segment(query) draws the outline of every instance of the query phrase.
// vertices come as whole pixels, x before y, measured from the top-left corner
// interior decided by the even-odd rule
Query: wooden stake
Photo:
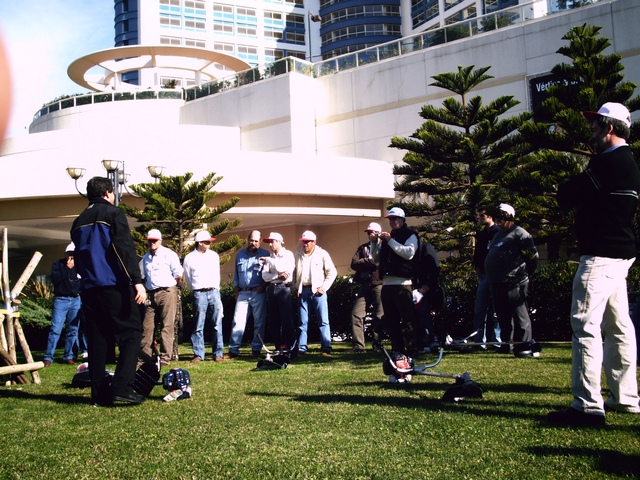
[[[24,353],[26,361],[34,364],[34,360],[31,351],[18,318],[16,317],[14,320],[14,325],[18,339],[19,339],[21,347]],[[40,384],[41,380],[38,373],[35,369],[32,371],[30,371],[34,384]]]
[[[40,252],[36,251],[33,256],[31,260],[16,283],[11,291],[11,295],[13,299],[17,299],[37,266],[43,255]]]
[[[6,311],[5,316],[5,325],[7,344],[7,350],[12,359],[16,361],[15,339],[11,300],[11,295],[9,285],[8,260],[8,237],[7,228],[3,228],[3,289],[5,308]]]

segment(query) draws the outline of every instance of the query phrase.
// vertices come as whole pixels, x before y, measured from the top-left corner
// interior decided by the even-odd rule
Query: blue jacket
[[[83,211],[73,223],[71,231],[71,237],[75,245],[75,265],[83,280],[82,288],[86,290],[97,287],[120,287],[143,283],[139,266],[139,259],[136,253],[126,216],[123,210],[114,206],[103,198],[91,199],[88,208]]]

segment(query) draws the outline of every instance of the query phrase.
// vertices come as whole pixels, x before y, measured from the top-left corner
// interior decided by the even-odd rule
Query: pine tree
[[[440,250],[456,251],[470,253],[471,240],[476,230],[475,215],[477,207],[483,205],[490,206],[509,199],[499,183],[506,166],[522,154],[518,128],[532,116],[527,113],[503,118],[504,114],[520,103],[511,96],[501,96],[485,105],[480,95],[469,98],[470,92],[483,82],[494,77],[486,73],[491,67],[477,68],[460,66],[457,72],[434,75],[432,85],[451,91],[460,98],[445,98],[442,107],[424,105],[419,115],[426,121],[409,138],[393,137],[390,146],[408,151],[403,158],[403,163],[395,166],[392,172],[400,177],[393,188],[402,195],[400,205],[409,216],[418,216],[427,219],[419,229],[428,234],[431,242]]]
[[[165,245],[178,253],[182,259],[187,252],[186,238],[193,232],[206,227],[213,237],[232,230],[240,224],[240,219],[231,220],[219,218],[222,214],[237,204],[240,198],[234,197],[212,207],[207,206],[207,202],[213,199],[217,194],[213,187],[223,178],[213,173],[208,174],[200,181],[192,181],[193,173],[188,172],[183,175],[175,176],[160,176],[158,183],[140,183],[130,187],[132,191],[144,198],[145,205],[143,210],[126,205],[121,205],[127,214],[146,224],[132,228],[132,235],[140,246],[140,253],[146,252],[146,235],[149,229],[156,228],[162,232]],[[211,248],[220,254],[221,264],[229,260],[231,254],[242,246],[242,240],[236,235],[231,235],[225,240],[212,243]]]
[[[523,224],[537,240],[548,243],[549,258],[554,259],[560,256],[559,246],[572,238],[573,213],[559,209],[555,197],[557,185],[583,170],[592,152],[588,144],[590,129],[588,123],[582,114],[583,111],[597,111],[601,105],[607,102],[623,103],[632,111],[640,107],[640,98],[630,99],[635,89],[635,84],[623,81],[621,58],[619,54],[603,54],[610,45],[608,38],[599,37],[600,27],[585,24],[571,29],[562,38],[570,43],[559,48],[556,52],[571,59],[572,63],[561,63],[552,68],[552,73],[559,77],[560,82],[548,89],[549,96],[535,113],[536,122],[527,122],[520,130],[533,153],[518,159],[521,168],[509,173],[503,180],[503,186],[519,197],[518,206],[524,215]],[[640,142],[636,141],[631,144],[637,159],[640,152]],[[638,126],[632,125],[632,139],[637,139]]]

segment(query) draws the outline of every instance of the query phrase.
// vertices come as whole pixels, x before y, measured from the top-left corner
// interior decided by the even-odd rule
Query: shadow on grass
[[[38,393],[28,392],[21,390],[13,389],[11,390],[0,390],[0,398],[11,398],[27,400],[49,401],[62,404],[85,404],[90,403],[90,396],[81,396],[62,393],[50,394],[52,393]],[[73,388],[73,391],[78,391],[78,389]],[[68,389],[72,388],[69,384]]]
[[[628,455],[612,450],[605,450],[582,448],[542,447],[532,447],[526,450],[535,455],[540,457],[559,456],[570,456],[592,458],[597,459],[597,463],[599,470],[606,473],[621,476],[631,476],[636,478],[640,473],[640,455]]]

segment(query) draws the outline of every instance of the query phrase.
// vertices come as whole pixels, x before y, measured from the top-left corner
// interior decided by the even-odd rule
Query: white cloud
[[[19,1],[0,1],[0,31],[9,57],[13,87],[12,113],[7,136],[26,134],[33,115],[42,105],[63,94],[84,93],[84,89],[71,81],[66,72],[70,63],[80,57],[95,51],[113,47],[114,31],[114,12],[112,0],[23,0]]]

